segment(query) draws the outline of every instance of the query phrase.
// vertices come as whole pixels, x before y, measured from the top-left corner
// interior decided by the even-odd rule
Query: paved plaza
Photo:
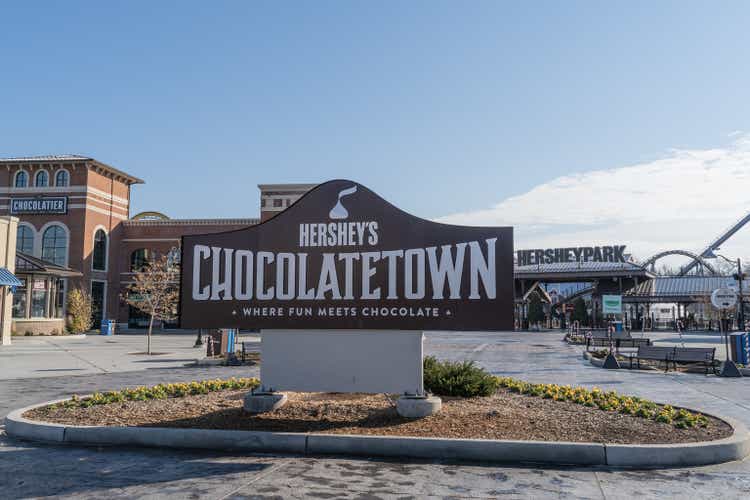
[[[0,481],[3,498],[21,498],[57,495],[70,498],[391,498],[430,497],[479,498],[491,497],[566,498],[746,498],[750,493],[750,461],[686,469],[636,471],[581,468],[517,466],[323,457],[319,458],[157,449],[128,449],[49,446],[15,440],[0,433]],[[145,350],[144,336],[123,335],[80,339],[16,338],[14,346],[0,348],[0,415],[5,416],[11,409],[55,398],[129,386],[218,377],[259,375],[257,368],[214,367],[194,368],[184,366],[199,355],[190,335],[155,335],[154,351],[168,353],[151,358],[131,353]],[[561,332],[453,333],[427,333],[426,352],[445,359],[473,359],[493,373],[531,381],[594,386],[734,417],[750,427],[750,380],[681,373],[610,371],[593,367],[581,358],[581,348],[563,344]],[[682,342],[688,345],[716,345],[717,333],[686,333],[681,341],[674,333],[647,334],[663,344]]]

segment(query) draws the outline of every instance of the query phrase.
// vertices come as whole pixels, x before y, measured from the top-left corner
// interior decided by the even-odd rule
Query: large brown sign
[[[440,330],[500,330],[513,329],[513,230],[509,227],[471,227],[440,224],[412,216],[396,208],[365,187],[352,181],[334,180],[317,186],[289,208],[262,224],[235,231],[182,237],[181,326],[190,328],[339,329]]]

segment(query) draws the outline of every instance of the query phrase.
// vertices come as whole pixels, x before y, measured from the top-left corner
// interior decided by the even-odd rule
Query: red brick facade
[[[115,319],[122,325],[129,322],[129,307],[121,301],[122,293],[132,279],[131,263],[134,253],[143,248],[159,254],[179,247],[181,235],[227,231],[258,223],[259,219],[169,219],[156,212],[130,219],[130,186],[144,182],[139,179],[91,158],[76,156],[56,156],[51,157],[16,158],[0,159],[0,215],[13,215],[19,218],[19,250],[22,231],[27,237],[25,251],[39,258],[57,259],[58,263],[83,273],[83,278],[68,278],[66,285],[66,291],[78,286],[89,292],[101,292],[101,315],[95,319]],[[30,200],[46,200],[65,198],[67,202],[67,213],[14,213],[11,207]],[[291,189],[282,190],[290,201],[271,211],[261,211],[268,218],[295,201],[312,186],[308,185],[292,185]],[[106,233],[106,260],[96,262],[104,269],[96,269],[94,265],[94,240],[99,229]],[[46,231],[52,226],[61,227],[66,238],[64,249],[57,251],[49,249],[56,244],[51,234],[60,230]],[[66,178],[68,185],[57,185]],[[279,185],[272,185],[276,193]]]

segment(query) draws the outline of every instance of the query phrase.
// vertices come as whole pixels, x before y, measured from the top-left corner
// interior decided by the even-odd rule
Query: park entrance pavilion
[[[567,263],[515,266],[515,313],[517,326],[523,329],[528,328],[528,307],[532,294],[537,294],[544,305],[548,326],[565,326],[569,321],[573,302],[579,298],[586,298],[587,310],[595,327],[605,327],[607,318],[602,314],[602,295],[623,295],[623,321],[632,329],[673,328],[677,319],[682,319],[684,326],[705,329],[716,328],[716,313],[710,305],[710,295],[716,288],[732,288],[739,291],[738,281],[733,276],[659,276],[649,267],[630,262],[621,263],[603,262],[571,262]],[[744,304],[750,303],[750,287],[743,281],[742,294]],[[553,293],[558,284],[570,284],[566,293]]]

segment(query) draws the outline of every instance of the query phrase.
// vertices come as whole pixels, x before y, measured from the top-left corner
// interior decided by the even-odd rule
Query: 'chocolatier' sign
[[[262,224],[235,231],[182,237],[181,325],[190,328],[232,327],[274,329],[511,330],[513,315],[513,230],[509,227],[473,227],[445,225],[414,217],[393,206],[362,185],[347,180],[335,180],[319,185],[286,210]]]

